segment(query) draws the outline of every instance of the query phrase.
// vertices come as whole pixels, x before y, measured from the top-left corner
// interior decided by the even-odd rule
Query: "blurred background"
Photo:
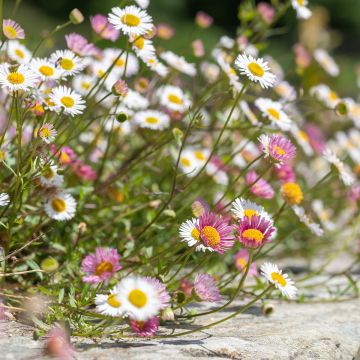
[[[329,49],[334,55],[342,70],[342,75],[334,81],[345,95],[353,95],[357,92],[356,81],[356,66],[360,59],[360,17],[360,0],[309,0],[310,6],[313,11],[314,15],[306,28],[299,23],[292,8],[277,26],[279,28],[271,38],[271,46],[267,51],[281,62],[285,69],[293,67],[293,53],[289,50],[300,37],[304,43],[314,44],[314,38],[317,44]],[[235,36],[239,24],[238,15],[239,5],[245,2],[240,0],[150,0],[149,13],[153,16],[155,23],[165,22],[171,24],[176,30],[175,41],[168,41],[159,45],[187,56],[191,53],[191,41],[198,37],[204,41],[206,49],[211,49],[221,35]],[[111,8],[120,4],[120,0],[4,0],[4,17],[11,17],[14,10],[18,5],[15,19],[21,23],[26,30],[28,43],[36,42],[40,32],[49,31],[57,25],[66,21],[71,10],[76,7],[80,9],[88,20],[80,26],[69,28],[67,32],[76,31],[90,38],[91,32],[88,17],[97,13],[107,14]],[[202,10],[214,17],[214,24],[210,29],[202,30],[194,26],[194,16],[198,10]],[[64,32],[57,37],[58,46],[65,46]],[[261,1],[251,0],[255,5]]]

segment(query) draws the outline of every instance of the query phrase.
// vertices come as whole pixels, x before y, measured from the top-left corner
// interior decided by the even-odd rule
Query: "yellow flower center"
[[[229,73],[232,75],[236,75],[236,72],[234,68],[230,67],[229,69]]]
[[[121,19],[123,23],[131,27],[135,27],[139,25],[141,20],[140,19],[139,17],[133,14],[124,14]]]
[[[116,62],[116,66],[119,67],[124,67],[125,63],[125,60],[121,58],[119,58]]]
[[[25,56],[24,52],[19,49],[15,49],[15,53],[19,58],[23,59]]]
[[[204,161],[206,160],[206,158],[203,152],[199,151],[195,151],[194,154],[197,159]]]
[[[258,243],[262,241],[264,237],[264,234],[260,231],[256,229],[253,229],[249,228],[251,229],[246,229],[246,230],[242,232],[242,236],[246,238],[254,240]]]
[[[304,0],[297,0],[297,1],[300,6],[304,6]]]
[[[248,68],[253,75],[259,77],[263,77],[263,76],[265,72],[263,68],[258,64],[255,62],[251,62],[248,66]]]
[[[131,291],[128,296],[128,299],[132,305],[133,304],[136,307],[140,308],[144,307],[147,303],[147,295],[142,291],[138,289],[135,289]]]
[[[241,269],[245,269],[245,268],[247,264],[246,260],[243,258],[239,257],[236,261],[237,266],[243,268]]]
[[[116,299],[116,294],[111,294],[108,296],[107,303],[111,306],[117,308],[119,308],[121,305],[120,301],[118,301],[117,297]]]
[[[53,107],[51,106],[55,106],[55,104],[50,98],[46,98],[45,101],[47,105]]]
[[[307,142],[309,142],[309,138],[306,132],[305,132],[301,130],[298,132],[299,137],[303,140]]]
[[[96,269],[95,274],[99,276],[106,272],[112,272],[113,268],[113,265],[109,262],[105,261],[107,262],[103,262],[98,265],[97,265]]]
[[[25,76],[24,78],[23,74],[16,72],[10,72],[7,77],[7,79],[11,84],[16,85],[23,84],[25,80]]]
[[[274,120],[279,120],[280,118],[280,114],[277,110],[273,108],[268,108],[270,109],[267,109],[268,114],[274,118],[276,119]]]
[[[254,211],[256,210],[250,209],[245,209],[244,211],[244,215],[248,217],[250,221],[252,217],[254,215],[259,215],[258,212]]]
[[[192,164],[191,163],[189,159],[184,157],[182,157],[180,161],[183,166],[188,167]]]
[[[151,124],[157,124],[159,122],[158,118],[154,117],[148,117],[144,120],[148,123]]]
[[[290,182],[282,185],[281,189],[281,193],[284,199],[291,204],[296,205],[300,204],[303,199],[303,195],[302,191],[300,187],[297,183]]]
[[[51,135],[51,131],[47,128],[45,127],[41,129],[40,132],[39,131],[41,137],[45,138],[49,138]]]
[[[17,32],[15,28],[9,25],[6,25],[3,30],[5,35],[9,38],[11,39],[15,39],[17,36]]]
[[[55,172],[50,168],[46,170],[45,170],[43,174],[44,178],[46,178],[48,180],[52,179],[55,175]]]
[[[60,101],[61,101],[61,102],[65,107],[69,108],[73,107],[75,102],[74,101],[71,97],[65,96],[63,97],[62,97]]]
[[[66,208],[66,202],[62,199],[58,198],[54,198],[51,203],[53,210],[59,213],[64,212]]]
[[[212,247],[216,247],[220,242],[221,238],[219,233],[214,227],[210,226],[205,226],[201,231],[201,236],[206,238],[208,245]]]
[[[196,227],[193,227],[195,228],[191,231],[191,235],[195,240],[199,240],[200,236],[200,233]]]
[[[286,155],[286,152],[280,147],[276,145],[274,146],[273,147],[273,151],[278,155]]]
[[[62,58],[60,62],[60,66],[65,70],[69,71],[73,69],[75,65],[73,61],[74,60],[72,60],[68,58]]]
[[[174,94],[169,94],[168,96],[168,100],[173,103],[180,105],[184,102],[183,101],[181,98]]]
[[[90,87],[91,86],[89,82],[83,82],[82,84],[82,88],[86,90],[88,90]]]
[[[137,48],[141,50],[142,49],[144,48],[145,42],[144,38],[140,37],[138,37],[133,43],[133,45],[137,47]]]
[[[52,76],[54,73],[54,69],[49,66],[45,65],[44,65],[39,68],[40,73],[44,75],[45,76]]]
[[[276,272],[272,272],[271,277],[273,280],[274,281],[276,282],[283,287],[287,286],[286,285],[286,281],[282,274]]]
[[[329,99],[332,100],[337,100],[338,98],[338,96],[336,92],[332,91],[330,91],[329,94]]]

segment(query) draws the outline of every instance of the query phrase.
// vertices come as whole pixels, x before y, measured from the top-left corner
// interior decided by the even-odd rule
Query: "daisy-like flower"
[[[168,128],[170,124],[170,119],[168,115],[162,112],[155,110],[147,110],[145,111],[141,111],[136,113],[134,117],[134,123],[143,128],[148,128],[152,130],[162,130]]]
[[[128,89],[126,96],[122,97],[121,100],[121,104],[128,109],[133,110],[142,110],[146,109],[149,105],[149,100],[137,92],[131,89]]]
[[[72,51],[80,56],[91,56],[96,55],[100,53],[99,49],[96,48],[94,44],[90,43],[89,43],[87,39],[81,35],[77,33],[72,33],[65,36],[67,47]]]
[[[289,203],[293,205],[299,205],[302,201],[304,197],[300,186],[295,182],[288,182],[281,185],[281,194],[284,200]]]
[[[235,265],[238,270],[242,272],[245,272],[248,262],[249,258],[249,254],[248,250],[244,249],[240,249],[242,250],[239,250],[235,257]],[[253,276],[258,274],[257,267],[255,262],[252,262],[249,269],[248,274],[249,276]]]
[[[197,274],[195,278],[194,285],[194,289],[196,294],[202,301],[211,302],[217,302],[221,300],[221,296],[218,288],[214,279],[211,275],[207,274]]]
[[[61,108],[65,114],[72,116],[82,114],[85,107],[85,102],[80,95],[73,91],[72,89],[65,86],[58,86],[52,90],[50,97],[51,101],[56,105],[54,106]]]
[[[116,292],[118,295],[118,299],[123,306],[130,318],[139,321],[145,321],[157,315],[162,308],[162,306],[157,287],[146,278],[138,276],[128,276],[120,281],[116,287]]]
[[[69,50],[58,50],[50,56],[50,61],[61,70],[62,76],[66,77],[67,76],[72,76],[78,73],[84,69],[86,65],[85,61],[79,57],[73,52]]]
[[[60,192],[49,197],[44,207],[45,211],[49,217],[55,220],[60,221],[68,220],[72,219],[75,215],[76,209],[76,202],[74,198],[69,194],[64,192]]]
[[[216,214],[211,212],[207,212],[198,218],[198,222],[195,224],[197,231],[195,230],[192,235],[196,240],[196,238],[203,243],[202,245],[206,247],[207,250],[217,252],[221,254],[232,247],[234,243],[233,226],[229,225],[222,217]]]
[[[296,10],[297,16],[298,18],[302,19],[306,19],[310,18],[312,14],[311,10],[307,7],[308,3],[308,0],[293,0],[291,1],[292,7]]]
[[[330,89],[327,85],[323,84],[320,84],[311,88],[310,89],[310,94],[316,97],[321,101],[327,106],[333,109],[337,106],[337,105],[341,100],[336,92]]]
[[[193,150],[189,149],[184,149],[181,154],[179,164],[180,169],[188,176],[191,177],[195,176],[200,169],[201,167],[201,163],[200,165],[199,161],[195,155]]]
[[[288,165],[287,164],[283,164],[278,167],[275,168],[275,173],[281,183],[291,182],[295,182],[296,180],[296,175],[292,168]]]
[[[119,49],[108,48],[104,50],[104,60],[100,64],[101,70],[103,73],[95,71],[95,75],[99,77],[103,77],[105,72],[110,66],[114,65],[113,72],[119,77],[123,77],[125,71],[125,76],[128,77],[132,76],[138,73],[139,69],[139,62],[137,58],[133,53],[129,52],[127,54],[123,53],[122,56]],[[125,64],[126,66],[126,73],[125,70]]]
[[[294,281],[289,278],[287,274],[282,272],[275,264],[268,263],[264,263],[261,267],[261,273],[270,283],[274,284],[276,288],[280,290],[282,294],[291,299],[295,298],[298,289],[294,285]]]
[[[272,124],[284,131],[288,131],[291,127],[292,121],[283,110],[281,103],[265,98],[258,98],[255,102],[256,107],[258,107],[264,116],[271,120]]]
[[[36,58],[31,61],[30,65],[31,69],[35,72],[42,81],[52,80],[56,80],[57,79],[61,76],[61,72],[53,63],[46,59],[44,59]]]
[[[43,168],[41,174],[41,176],[39,176],[39,180],[40,184],[46,187],[60,187],[63,183],[64,180],[62,175],[58,174],[58,168],[55,164],[50,164],[50,165]]]
[[[175,111],[182,113],[186,111],[191,105],[191,102],[182,90],[178,87],[170,85],[167,85],[160,88],[157,93],[159,97],[159,101],[162,106],[164,106],[170,110]]]
[[[166,286],[161,282],[158,279],[146,276],[145,279],[156,289],[159,301],[160,301],[160,308],[163,309],[169,306],[170,302],[170,296],[167,290],[166,291]]]
[[[355,178],[350,168],[339,159],[331,150],[327,148],[323,153],[323,157],[336,169],[338,173],[340,178],[344,184],[344,185],[348,186],[352,185],[355,181]]]
[[[210,211],[209,206],[204,199],[200,198],[198,198],[193,202],[191,206],[193,215],[198,218],[199,217],[203,215],[205,213]]]
[[[339,75],[340,71],[338,66],[333,59],[327,52],[326,50],[322,49],[316,49],[314,52],[314,56],[316,60],[326,72],[330,75],[334,77]]]
[[[199,232],[196,225],[198,224],[198,219],[194,218],[190,220],[187,220],[181,224],[179,230],[179,234],[182,240],[183,241],[187,242],[188,246],[191,247],[195,245],[196,244],[200,243],[200,237]],[[206,248],[201,244],[199,244],[196,248],[197,251],[205,251]]]
[[[251,81],[255,82],[259,82],[262,88],[268,88],[273,86],[276,79],[275,75],[271,73],[268,63],[261,58],[256,59],[249,55],[243,54],[239,54],[235,61],[235,65],[242,75],[246,75]]]
[[[309,228],[311,232],[317,236],[321,236],[325,233],[324,232],[320,225],[312,221],[312,219],[306,214],[304,209],[300,206],[294,205],[292,208],[294,212],[302,223],[303,223]]]
[[[10,202],[10,198],[8,194],[6,193],[0,193],[0,206],[2,207],[7,206]]]
[[[105,248],[99,247],[95,249],[95,254],[90,254],[85,257],[82,262],[81,267],[81,271],[87,274],[82,279],[83,281],[88,283],[97,284],[103,281],[106,283],[114,276],[114,274],[122,268],[119,262],[120,256],[115,248]]]
[[[160,57],[170,66],[175,69],[187,75],[192,76],[192,77],[196,75],[196,68],[194,64],[190,63],[187,62],[185,58],[174,53],[170,51],[166,51],[166,52],[161,53]]]
[[[57,134],[57,132],[53,125],[49,123],[44,123],[46,124],[42,125],[38,131],[38,135],[45,143],[49,144],[53,142],[54,141]]]
[[[272,235],[276,229],[272,225],[272,221],[266,218],[257,215],[253,215],[250,220],[247,216],[240,220],[238,228],[238,240],[245,246],[251,248],[257,248],[268,242],[272,241]]]
[[[290,140],[280,135],[275,134],[270,136],[263,134],[257,139],[260,141],[262,149],[266,157],[270,157],[277,165],[281,164],[294,158],[296,154],[296,149]]]
[[[109,22],[113,25],[115,29],[121,30],[125,34],[131,36],[135,36],[144,35],[152,30],[153,26],[152,19],[145,10],[143,10],[133,5],[131,5],[124,8],[115,7],[111,9],[112,12],[108,15]]]
[[[271,219],[270,215],[265,211],[263,207],[249,200],[247,200],[242,198],[238,198],[232,203],[232,207],[231,210],[236,217],[241,221],[244,217],[248,217],[251,221],[252,216],[255,215],[260,216],[269,220]]]
[[[111,292],[107,295],[103,294],[97,294],[94,301],[96,305],[96,311],[102,314],[115,317],[120,317],[124,315],[125,315],[125,310],[118,296],[117,287],[115,287],[109,291]]]
[[[154,336],[157,331],[159,327],[159,323],[160,323],[159,317],[155,317],[148,319],[150,320],[144,321],[130,320],[130,326],[133,332],[137,335],[141,337],[150,337]]]
[[[38,80],[37,75],[26,65],[21,65],[16,68],[6,63],[0,64],[0,83],[2,88],[6,88],[10,91],[27,90],[30,88],[35,86]]]
[[[72,83],[75,90],[77,92],[82,95],[86,96],[89,92],[95,83],[94,78],[94,77],[88,75],[80,74],[73,78],[73,82]]]
[[[108,22],[107,17],[101,14],[98,14],[92,17],[90,17],[90,20],[92,28],[101,38],[113,41],[113,42],[117,40],[118,39],[120,35],[120,31],[114,28],[113,25]]]
[[[145,38],[140,36],[141,37],[136,37],[134,38],[130,37],[131,44],[133,49],[137,55],[139,57],[142,59],[146,59],[152,56],[155,56],[156,51],[151,40]]]
[[[2,26],[3,33],[7,39],[13,40],[16,39],[24,39],[25,37],[25,33],[22,27],[17,23],[13,20],[9,19],[4,19],[3,22],[3,28]]]
[[[261,178],[259,180],[258,178],[258,174],[254,171],[249,171],[246,175],[246,180],[247,184],[250,188],[250,191],[255,195],[261,198],[268,199],[270,199],[274,197],[275,193],[273,189],[269,183],[265,180]]]
[[[153,71],[157,73],[159,76],[164,77],[169,73],[169,69],[154,56],[148,56],[150,57],[142,58],[142,59],[147,66]]]
[[[16,40],[9,40],[8,43],[7,52],[10,59],[19,63],[20,64],[27,64],[30,62],[31,58],[31,53],[26,47]]]

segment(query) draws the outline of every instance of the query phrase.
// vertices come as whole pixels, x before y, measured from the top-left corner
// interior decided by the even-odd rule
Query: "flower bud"
[[[58,261],[54,258],[53,257],[50,257],[43,259],[40,265],[42,270],[46,271],[47,272],[52,272],[58,269],[59,265]]]
[[[275,306],[273,304],[269,303],[264,303],[262,307],[262,312],[265,316],[269,316],[274,312]]]
[[[169,307],[163,310],[161,314],[161,319],[164,321],[174,321],[175,317],[173,310]]]
[[[145,93],[148,90],[149,86],[149,81],[147,78],[143,77],[142,77],[137,80],[136,79],[135,86],[135,90],[141,93]]]
[[[128,91],[128,87],[127,83],[123,80],[118,80],[113,84],[112,89],[112,93],[116,96],[120,97],[124,97],[127,95]]]
[[[128,120],[128,115],[126,113],[122,112],[120,112],[120,113],[116,115],[116,120],[121,123],[123,123]]]
[[[75,8],[70,12],[69,17],[70,21],[74,24],[80,24],[84,21],[84,17],[80,10],[76,8]]]
[[[343,116],[347,115],[348,111],[348,108],[345,102],[340,102],[336,105],[335,109],[335,113],[339,116]]]

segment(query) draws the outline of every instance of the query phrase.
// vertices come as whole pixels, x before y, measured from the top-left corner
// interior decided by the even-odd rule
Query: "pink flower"
[[[46,353],[50,355],[59,359],[66,360],[70,360],[74,359],[74,354],[75,352],[70,343],[68,335],[64,329],[60,327],[56,327],[51,329],[48,334],[48,338],[45,345],[45,349]]]
[[[235,260],[235,265],[238,270],[244,272],[246,268],[248,262],[249,256],[249,251],[245,249],[240,249],[236,255]],[[257,267],[255,262],[251,262],[250,268],[248,272],[248,275],[253,276],[258,274]]]
[[[25,37],[25,33],[22,27],[17,23],[13,20],[9,19],[4,19],[3,22],[3,28],[2,26],[3,33],[5,37],[11,40],[16,39],[24,39]]]
[[[273,198],[275,194],[273,189],[269,183],[263,179],[261,177],[258,181],[258,176],[256,172],[255,171],[251,171],[246,174],[246,180],[247,184],[250,188],[250,191],[255,195],[261,198],[269,199]]]
[[[88,43],[87,39],[81,35],[76,33],[72,33],[65,36],[67,47],[74,52],[81,56],[87,56],[98,55],[100,51],[91,43]]]
[[[175,32],[174,28],[170,25],[166,23],[159,23],[157,26],[157,35],[160,39],[167,40],[171,39],[174,36]]]
[[[283,183],[292,182],[296,182],[296,175],[292,168],[288,165],[286,164],[282,164],[277,167],[274,168],[276,175],[282,184]]]
[[[253,248],[257,248],[261,246],[265,243],[271,241],[271,236],[276,229],[272,226],[272,221],[265,218],[257,215],[253,215],[250,220],[247,216],[241,219],[238,228],[238,238],[240,242],[247,247]]]
[[[310,53],[309,53],[301,43],[298,43],[294,45],[293,49],[295,54],[296,65],[302,68],[307,68],[310,64],[312,60]]]
[[[208,28],[212,25],[213,21],[213,18],[209,15],[202,11],[198,11],[196,15],[195,21],[198,26],[204,28]]]
[[[314,151],[318,153],[319,154],[323,154],[323,153],[326,149],[326,140],[323,133],[316,125],[312,124],[308,124],[304,126],[307,136],[308,134],[309,142]]]
[[[96,15],[90,18],[91,25],[94,31],[102,38],[108,40],[115,41],[119,38],[120,34],[120,31],[114,28],[113,25],[108,22],[107,17],[101,14]]]
[[[264,21],[265,23],[270,24],[273,22],[275,15],[275,9],[267,3],[263,2],[261,2],[257,5],[257,9],[260,15]]]
[[[51,152],[57,157],[58,157],[61,164],[70,164],[75,160],[76,156],[75,152],[69,147],[65,146],[59,149],[53,144],[51,144],[50,147]]]
[[[97,177],[97,172],[90,166],[81,162],[82,161],[77,161],[72,164],[72,168],[76,175],[84,180],[89,180],[87,181],[95,180]]]
[[[349,195],[350,199],[355,202],[359,200],[360,198],[360,183],[354,185],[350,188]]]
[[[150,277],[145,277],[145,278],[156,290],[157,291],[159,300],[161,305],[160,304],[160,309],[163,309],[169,306],[170,300],[170,296],[167,290],[166,291],[166,286],[161,282],[158,279]]]
[[[146,321],[142,321],[130,320],[130,325],[133,332],[142,337],[152,337],[157,331],[159,327],[159,317],[153,317]]]
[[[192,295],[192,291],[194,287],[193,283],[188,280],[184,278],[183,277],[180,281],[179,289],[188,297],[190,297]]]
[[[209,205],[208,205],[204,199],[200,197],[201,198],[197,198],[191,205],[193,214],[195,217],[199,217],[205,213],[210,211]]]
[[[290,140],[280,135],[275,134],[270,136],[262,135],[258,138],[261,144],[261,150],[265,153],[265,157],[269,157],[275,161],[276,163],[281,164],[294,158],[296,154],[296,149]]]
[[[234,243],[233,226],[228,224],[228,222],[223,219],[223,217],[211,212],[207,212],[200,217],[197,225],[196,226],[198,233],[199,239],[201,239],[208,250],[217,252],[221,254],[232,247]]]
[[[116,249],[110,248],[102,248],[100,247],[95,249],[95,254],[90,254],[85,257],[82,262],[81,267],[81,271],[88,274],[82,278],[83,281],[88,283],[97,284],[103,281],[107,283],[112,276],[123,267],[119,263],[120,257]]]
[[[193,52],[196,57],[203,57],[205,55],[205,51],[203,42],[199,39],[197,39],[192,42],[192,46]]]
[[[196,295],[203,301],[213,302],[217,302],[221,300],[221,296],[217,287],[216,283],[214,279],[211,275],[207,274],[197,274],[195,278],[194,287]]]

